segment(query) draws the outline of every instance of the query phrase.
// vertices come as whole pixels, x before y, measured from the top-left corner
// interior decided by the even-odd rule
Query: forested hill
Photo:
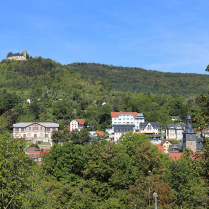
[[[73,69],[75,71],[92,78],[92,82],[100,80],[105,80],[110,83],[114,90],[149,93],[164,94],[178,94],[184,96],[187,94],[199,94],[204,93],[209,91],[209,75],[198,74],[190,73],[169,73],[161,72],[153,70],[147,70],[140,68],[134,68],[117,66],[107,65],[95,63],[73,63],[66,66],[65,67],[69,69]]]

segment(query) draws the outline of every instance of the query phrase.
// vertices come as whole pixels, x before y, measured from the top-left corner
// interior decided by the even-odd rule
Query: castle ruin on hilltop
[[[18,53],[8,55],[7,59],[10,60],[26,60],[27,51],[25,50],[23,50],[23,55],[22,55]]]

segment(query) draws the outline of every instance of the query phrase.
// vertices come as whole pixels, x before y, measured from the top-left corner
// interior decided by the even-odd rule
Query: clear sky
[[[141,67],[147,69],[169,72],[205,73],[205,69],[209,62],[209,18],[208,14],[209,4],[209,0],[97,0],[27,0],[7,0],[1,2],[0,11],[0,60],[5,59],[8,52],[19,53],[26,49],[29,55],[34,56],[40,56],[54,60],[63,64],[69,64],[69,58],[71,63],[76,62],[90,62],[106,64],[110,64],[118,66]]]

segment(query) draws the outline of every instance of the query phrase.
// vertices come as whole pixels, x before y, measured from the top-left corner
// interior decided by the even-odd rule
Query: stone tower
[[[183,145],[184,149],[187,148],[191,149],[192,151],[196,151],[196,144],[197,142],[196,133],[192,127],[192,120],[190,114],[188,113],[186,126],[185,130],[183,134]]]
[[[23,55],[25,58],[26,60],[27,51],[25,50],[23,50]]]

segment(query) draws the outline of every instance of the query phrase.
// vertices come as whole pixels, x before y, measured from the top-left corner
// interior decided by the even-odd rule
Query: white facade
[[[171,140],[182,140],[183,138],[183,133],[185,129],[185,124],[167,124],[165,128],[166,132],[166,139]]]
[[[52,133],[54,130],[58,130],[59,126],[59,124],[54,123],[50,121],[49,122],[45,121],[47,122],[24,121],[26,122],[22,122],[14,124],[13,125],[13,137],[16,138],[24,138],[28,141],[35,143],[38,141],[45,142],[50,142],[52,145],[52,141],[51,139]]]
[[[117,141],[122,135],[124,133],[128,131],[132,131],[135,132],[139,130],[140,123],[144,122],[144,117],[142,113],[130,112],[113,112],[111,113],[112,121],[112,127],[114,134],[114,141]]]
[[[72,120],[70,123],[70,131],[75,130],[73,129],[78,129],[78,122],[76,120]]]
[[[146,126],[140,128],[140,133],[149,133],[158,134],[159,133],[159,129],[158,126],[154,126],[153,128],[153,125],[151,123],[147,123]]]
[[[74,120],[70,121],[70,125],[68,129],[70,131],[77,129],[80,131],[83,127],[84,128],[85,119],[72,119]]]

